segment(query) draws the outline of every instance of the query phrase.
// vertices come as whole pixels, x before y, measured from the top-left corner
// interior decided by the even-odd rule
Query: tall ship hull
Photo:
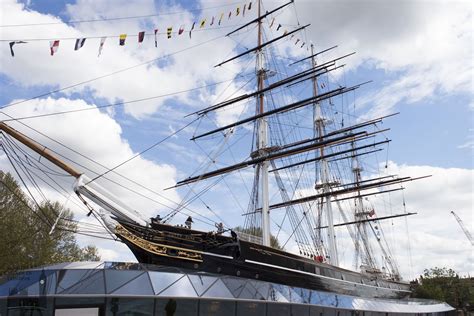
[[[237,237],[230,237],[162,224],[154,224],[150,228],[123,222],[116,227],[116,234],[131,250],[140,263],[163,265],[220,274],[260,280],[292,286],[356,296],[378,298],[405,298],[411,293],[409,284],[362,274],[330,265],[265,246],[241,240]]]

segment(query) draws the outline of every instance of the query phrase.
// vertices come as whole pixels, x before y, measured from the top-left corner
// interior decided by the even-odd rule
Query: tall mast
[[[261,173],[259,178],[260,180],[260,191],[262,222],[262,241],[264,246],[270,246],[270,225],[268,179],[268,174],[269,162],[264,160],[255,171]],[[268,141],[267,131],[268,133],[267,121],[266,117],[261,117],[257,122],[257,153],[264,156]],[[265,72],[264,67],[263,50],[261,48],[257,50],[256,59],[256,72],[258,84],[258,90],[261,91],[264,87],[264,80]],[[262,20],[260,19],[261,13],[261,0],[258,0],[258,47],[262,46]],[[264,95],[262,92],[257,99],[257,114],[264,113]]]
[[[336,245],[335,240],[335,233],[333,219],[331,200],[331,196],[329,195],[322,198],[322,203],[321,203],[326,214],[327,224],[327,239],[329,244],[327,246],[329,257],[329,263],[336,266],[339,265]],[[313,104],[313,119],[315,138],[319,137],[321,140],[324,136],[324,119],[322,115],[320,102],[318,101]],[[320,161],[321,166],[320,170],[321,188],[323,193],[328,193],[330,190],[330,183],[328,165],[327,161],[324,157],[324,147],[320,147],[320,157],[322,158]],[[312,80],[313,84],[313,94],[314,96],[318,95],[318,87],[317,78],[314,76]],[[314,45],[311,43],[312,66],[316,69],[316,61],[314,57]],[[317,183],[315,188],[318,188]]]

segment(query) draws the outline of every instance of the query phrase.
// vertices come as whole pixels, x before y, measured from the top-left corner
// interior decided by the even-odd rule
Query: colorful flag
[[[167,30],[167,38],[170,39],[172,35],[172,27],[168,27]]]
[[[248,7],[248,10],[251,10],[252,4],[251,0]]]
[[[296,46],[300,41],[300,39],[297,39],[295,43]]]
[[[221,25],[222,19],[223,19],[224,13],[221,13],[218,23],[218,25]]]
[[[300,47],[301,48],[303,48],[305,46],[305,42],[304,41]]]
[[[121,34],[119,37],[119,44],[120,46],[124,46],[125,45],[125,41],[127,36],[127,34]]]
[[[50,53],[52,57],[58,50],[59,44],[60,41],[58,40],[54,40],[56,41],[50,41]]]
[[[244,4],[243,10],[242,14],[244,15],[242,16],[245,16],[246,6],[246,4]]]
[[[320,84],[322,90],[323,89],[325,88],[325,86],[324,82]]]
[[[283,26],[280,24],[278,24],[278,26],[276,30],[276,31],[280,31],[278,30]]]
[[[106,37],[102,37],[100,41],[99,48],[98,57],[100,56],[104,45],[106,40]]]
[[[236,15],[237,17],[240,13],[240,7],[237,7],[236,10]]]
[[[203,28],[205,26],[206,20],[207,19],[203,19],[200,24],[200,28]]]
[[[273,28],[272,27],[275,21],[275,18],[273,18],[270,24],[269,28]],[[278,29],[277,28],[277,30],[278,30]]]
[[[178,35],[181,35],[184,31],[184,25],[181,25],[178,31]]]
[[[80,39],[76,39],[74,50],[76,50],[76,51],[81,48],[82,48],[86,40],[86,38],[78,38]]]
[[[20,41],[13,41],[9,43],[11,54],[12,57],[16,56],[14,54],[13,47],[15,44],[19,44],[26,43],[28,42]]]
[[[375,211],[373,208],[368,214],[368,216],[372,217],[373,216],[375,215]],[[378,230],[378,227],[377,228]]]
[[[293,39],[295,35],[293,33],[290,37],[290,41],[291,40]]]
[[[189,32],[189,37],[191,38],[192,31],[193,31],[195,26],[195,22],[193,22],[192,26]]]
[[[155,29],[154,31],[155,43],[155,47],[157,47],[157,37],[158,29]]]
[[[214,19],[215,19],[213,15],[210,25],[211,27],[214,23]]]
[[[228,15],[228,19],[230,19],[232,14],[231,10]]]
[[[138,33],[138,43],[142,43],[144,39],[145,33],[146,32],[142,31]]]

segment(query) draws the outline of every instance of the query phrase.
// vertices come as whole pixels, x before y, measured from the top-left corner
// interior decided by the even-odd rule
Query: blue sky
[[[290,29],[298,23],[311,25],[305,33],[297,34],[305,41],[314,43],[319,50],[339,44],[334,54],[340,55],[356,51],[356,55],[347,59],[345,70],[331,79],[351,85],[370,80],[374,80],[348,96],[345,105],[351,107],[355,101],[357,116],[372,117],[398,112],[402,114],[386,120],[383,126],[391,128],[388,157],[395,172],[412,172],[414,176],[434,173],[434,179],[412,186],[414,200],[412,205],[422,214],[411,223],[415,230],[412,247],[420,254],[413,269],[420,273],[423,256],[432,256],[434,263],[450,265],[465,273],[473,271],[469,247],[460,229],[448,213],[454,206],[467,223],[472,223],[473,132],[472,67],[472,11],[468,2],[458,1],[450,6],[440,1],[405,1],[395,5],[388,1],[353,1],[300,1],[274,18]],[[128,37],[126,47],[119,47],[117,38],[108,38],[101,57],[97,58],[98,39],[88,39],[81,50],[73,52],[74,40],[62,41],[56,56],[49,56],[49,41],[39,41],[15,46],[16,58],[11,58],[7,42],[0,42],[0,104],[5,104],[112,72],[178,51],[184,51],[149,65],[136,68],[83,86],[9,108],[8,113],[16,117],[75,108],[86,108],[189,89],[219,81],[227,81],[243,71],[251,74],[254,64],[232,63],[216,71],[212,66],[254,44],[251,32],[186,50],[190,46],[210,40],[229,29],[195,32],[191,41],[186,36],[167,41],[161,34],[158,50],[154,48],[152,39],[148,37],[142,47],[137,47],[136,38]],[[176,130],[191,120],[182,116],[224,98],[237,91],[244,78],[223,91],[227,83],[210,89],[101,110],[84,112],[28,121],[28,123],[108,166],[114,166]],[[183,23],[188,28],[192,21],[218,14],[222,8],[208,9],[228,4],[223,10],[234,9],[238,2],[194,1],[161,2],[145,0],[131,1],[22,1],[9,0],[2,3],[1,24],[42,23],[59,22],[53,26],[0,28],[0,39],[53,38],[134,34],[148,26],[157,25],[162,30],[171,25],[176,29]],[[194,129],[188,129],[141,157],[135,164],[120,170],[156,190],[160,190],[189,175],[205,157],[200,149],[188,141]],[[182,12],[155,18],[65,25],[60,21],[143,15],[151,13]],[[105,258],[117,260],[131,260],[131,256],[109,244],[97,243]],[[307,51],[288,43],[277,46],[276,53],[288,55],[293,60],[306,56]],[[234,199],[223,200],[210,196],[208,204],[218,211],[236,207]],[[237,117],[242,108],[237,108],[212,118],[222,125]],[[453,242],[459,244],[454,256],[439,259],[437,251],[441,252]],[[236,159],[248,157],[249,145],[239,142],[235,149]],[[235,17],[226,23],[246,23],[255,13],[255,0],[253,11],[245,17]],[[127,197],[127,202],[136,203],[136,207],[155,208],[146,202]],[[168,197],[177,201],[186,191],[165,191]],[[428,240],[438,240],[438,250],[420,246]],[[216,127],[211,121],[204,120],[198,131]],[[265,10],[275,7],[282,2],[265,2]],[[271,38],[277,35],[275,28],[266,30],[266,37]],[[202,144],[210,153],[212,142],[205,140]],[[321,61],[336,56],[331,53],[322,56]],[[249,130],[239,129],[237,135],[244,135]],[[118,188],[109,188],[117,194],[124,194]],[[11,170],[2,159],[2,169]],[[451,223],[440,231],[438,227],[447,222]],[[217,193],[227,192],[225,188],[218,188]],[[189,10],[204,7],[202,12]],[[386,161],[386,151],[380,159]],[[285,64],[281,58],[278,66]],[[91,240],[81,239],[85,244]]]

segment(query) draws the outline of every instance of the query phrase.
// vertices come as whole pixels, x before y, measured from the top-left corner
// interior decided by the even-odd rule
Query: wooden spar
[[[214,66],[214,67],[218,67],[221,66],[226,63],[241,57],[252,52],[257,51],[270,44],[288,36],[294,33],[304,29],[309,26],[311,25],[309,24],[306,25],[298,28],[292,31],[282,35],[267,42],[261,44],[238,55],[224,61]]]
[[[319,67],[315,69],[310,69],[302,72],[298,74],[288,77],[272,84],[260,90],[248,94],[244,94],[226,101],[225,101],[195,112],[187,115],[186,116],[194,115],[192,114],[202,115],[207,113],[235,103],[264,93],[268,91],[289,83],[295,80],[303,78],[319,71],[323,70],[323,72],[317,74],[314,76],[319,76],[335,69],[325,70],[324,67]]]
[[[329,158],[337,156],[354,151],[355,150],[359,150],[367,148],[374,147],[378,145],[390,142],[392,140],[386,140],[384,141],[383,141],[358,147],[354,149],[350,149],[325,155],[299,162],[288,165],[286,165],[282,167],[270,170],[270,172],[274,172],[280,170],[290,168],[301,165],[305,164],[322,160],[326,158]]]
[[[381,217],[370,219],[366,219],[362,220],[354,221],[343,223],[335,224],[333,225],[334,227],[339,226],[344,226],[349,225],[362,223],[375,221],[388,219],[393,218],[408,216],[418,214],[415,212],[413,213],[409,213],[392,215],[388,216]],[[327,228],[327,226],[321,226],[314,229],[322,229]]]
[[[329,67],[335,66],[336,61],[337,61],[352,55],[356,53],[354,51],[353,53],[347,54],[321,64],[315,67],[302,71],[299,73],[281,80],[272,84],[271,84],[262,91],[256,91],[250,94],[245,94],[220,103],[216,104],[195,112],[186,115],[186,117],[196,114],[198,115],[202,115],[207,113],[229,105],[246,99],[265,92],[291,82],[299,79],[314,73],[325,69]]]
[[[345,64],[329,69],[327,69],[323,72],[318,73],[315,75],[302,79],[287,85],[286,87],[290,87],[296,85],[305,81],[308,80],[316,79],[318,77],[322,75],[335,70],[341,68],[345,66]]]
[[[421,179],[432,176],[425,176],[416,178],[406,177],[394,179],[393,180],[381,181],[376,183],[372,183],[359,186],[354,186],[349,188],[313,195],[285,202],[275,204],[270,206],[270,209],[280,208],[296,204],[299,204],[312,201],[318,199],[322,197],[331,196],[341,195],[364,190],[375,188],[387,185],[392,185]]]
[[[18,141],[48,160],[52,163],[65,171],[75,178],[79,178],[82,174],[66,163],[55,156],[53,152],[46,147],[41,145],[35,141],[13,128],[3,122],[0,122],[0,130],[6,133]]]
[[[310,59],[319,55],[323,53],[338,47],[337,45],[334,46],[329,48],[318,52],[309,56],[294,62],[288,65],[291,66],[297,63]]]
[[[265,14],[258,17],[242,26],[234,30],[226,35],[227,36],[229,36],[252,24],[260,21],[264,18],[285,7],[293,3],[294,1],[295,0],[291,0],[291,1],[277,8],[265,13]]]
[[[354,199],[360,197],[364,197],[381,194],[398,191],[403,190],[404,190],[404,187],[399,187],[401,188],[397,188],[388,190],[379,191],[371,193],[361,194],[359,194],[355,196],[347,197],[343,198],[333,199],[332,202]]]
[[[261,113],[219,128],[199,135],[191,138],[191,140],[195,140],[215,133],[230,128],[234,127],[253,121],[257,119],[275,114],[284,112],[292,110],[311,104],[316,101],[320,101],[325,100],[338,95],[357,89],[366,82],[358,85],[347,88],[345,87],[338,88],[317,96],[313,96],[309,98],[281,107]]]
[[[378,148],[378,149],[373,150],[361,153],[359,153],[354,155],[341,157],[333,159],[328,160],[328,162],[332,162],[341,160],[350,158],[357,157],[374,153],[384,150],[382,148]]]
[[[360,133],[349,134],[315,143],[308,145],[295,148],[289,150],[276,152],[260,157],[239,163],[238,164],[216,170],[180,181],[174,186],[166,189],[178,187],[187,184],[202,180],[237,170],[266,161],[277,159],[292,155],[298,154],[341,142],[351,138],[355,138],[364,136],[367,133],[363,132],[358,132]]]

